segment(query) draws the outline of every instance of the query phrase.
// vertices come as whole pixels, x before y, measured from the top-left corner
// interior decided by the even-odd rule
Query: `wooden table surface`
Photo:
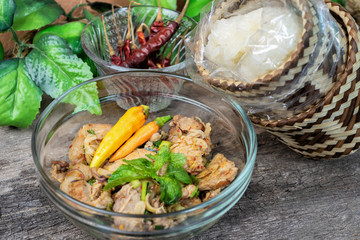
[[[224,216],[211,228],[193,240],[223,239],[360,239],[360,152],[339,160],[316,161],[307,159],[289,149],[267,133],[261,131],[258,135],[259,148],[252,180],[243,198]],[[10,127],[0,127],[0,220],[0,239],[92,239],[87,233],[77,228],[65,218],[47,199],[40,189],[36,176],[30,148],[32,128],[18,129]]]

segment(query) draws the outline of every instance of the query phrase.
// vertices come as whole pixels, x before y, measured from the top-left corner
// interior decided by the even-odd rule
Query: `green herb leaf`
[[[191,178],[183,167],[179,167],[173,166],[173,165],[169,163],[167,169],[167,175],[168,175],[180,181],[185,184],[192,184],[193,182]]]
[[[157,148],[159,148],[160,144],[161,144],[162,140],[158,140],[154,142],[153,141],[153,146]]]
[[[96,181],[96,180],[97,179],[93,178],[89,180],[88,179],[88,183],[92,186]]]
[[[70,48],[75,54],[79,55],[83,53],[83,51],[81,43],[81,35],[83,30],[85,26],[85,24],[81,22],[71,22],[61,25],[53,25],[46,28],[40,31],[34,36],[33,40],[33,44],[36,44],[39,40],[42,37],[46,35],[56,35],[62,38],[69,44]]]
[[[88,133],[94,135],[96,135],[93,129],[91,129],[87,130]]]
[[[39,110],[41,100],[42,92],[34,83],[31,79],[25,66],[23,59],[16,58],[0,62],[0,125],[10,125],[23,128],[29,126],[35,118]]]
[[[184,154],[178,153],[171,153],[170,156],[170,161],[172,166],[176,167],[183,168],[184,165],[186,161],[186,156]]]
[[[154,170],[152,162],[144,158],[138,158],[140,159],[126,160],[124,159],[123,161],[129,165],[133,167],[139,172],[143,173],[145,175],[150,177],[154,174],[156,174],[156,171]]]
[[[170,159],[170,150],[168,146],[164,145],[165,146],[161,146],[161,147],[158,152],[158,153],[154,155],[154,161],[155,159],[154,166],[155,171],[158,171],[165,163],[166,162]]]
[[[4,31],[7,30],[13,25],[13,21],[16,7],[14,0],[0,0],[0,31]]]
[[[200,193],[199,190],[199,186],[195,186],[197,187],[195,189],[190,196],[190,198],[197,197],[198,197]]]
[[[179,201],[182,195],[181,185],[179,181],[169,176],[164,175],[166,176],[161,177],[157,177],[156,179],[160,184],[161,191],[161,195],[160,200],[164,202],[166,205],[170,205],[174,204]]]
[[[190,173],[190,178],[191,178],[193,183],[195,184],[199,184],[199,182],[198,178],[191,174]]]
[[[44,91],[53,98],[57,97],[67,90],[74,86],[92,78],[92,74],[88,65],[86,64],[71,51],[64,39],[54,35],[48,35],[40,38],[36,44],[34,49],[26,56],[25,60],[26,66],[34,82]],[[101,110],[98,97],[98,93],[96,83],[90,83],[78,89],[64,99],[64,102],[77,105],[75,112],[86,110],[95,114],[101,114]]]
[[[39,29],[40,28],[55,21],[58,17],[64,13],[63,9],[53,0],[35,0],[37,1],[29,0],[15,0],[16,4],[16,9],[14,19],[13,28],[19,31]]]
[[[134,167],[130,165],[124,164],[123,164],[114,172],[108,180],[108,183],[104,186],[103,191],[105,191],[122,184],[128,182],[130,182],[134,180],[144,179],[150,177],[151,177],[139,171]]]

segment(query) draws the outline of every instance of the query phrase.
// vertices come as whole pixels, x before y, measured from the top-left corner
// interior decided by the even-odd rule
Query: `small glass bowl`
[[[40,116],[35,125],[32,137],[32,152],[41,188],[57,208],[72,222],[88,233],[101,239],[177,239],[190,237],[210,227],[236,203],[243,195],[250,181],[254,166],[257,149],[256,135],[253,126],[244,112],[238,104],[230,99],[193,83],[191,79],[178,75],[148,71],[138,71],[136,72],[123,72],[107,76],[99,77],[80,84],[65,93],[51,103]],[[212,128],[211,138],[214,146],[212,153],[222,153],[236,164],[239,169],[239,173],[232,183],[219,194],[210,200],[190,208],[175,212],[156,215],[133,215],[117,213],[99,209],[83,203],[69,196],[60,190],[59,185],[51,176],[51,161],[58,160],[68,161],[67,153],[72,140],[81,126],[87,123],[109,123],[114,124],[124,113],[126,109],[139,104],[145,104],[152,108],[157,107],[158,111],[150,113],[148,122],[159,116],[180,114],[187,116],[199,116],[205,123],[210,121]],[[98,86],[100,104],[102,111],[102,115],[93,115],[86,111],[73,113],[75,106],[63,102],[65,98],[79,88],[95,82]],[[141,230],[133,231],[122,230],[114,227],[114,220],[132,221],[136,219],[145,225],[145,220],[159,221],[170,220],[175,223],[172,228],[150,231]],[[178,91],[165,83],[169,81],[183,81],[184,83]]]
[[[100,75],[106,75],[119,72],[128,71],[135,71],[140,69],[132,68],[126,68],[111,64],[109,50],[105,38],[103,26],[101,20],[103,15],[109,41],[115,52],[117,48],[118,39],[112,11],[108,11],[92,19],[84,28],[81,38],[81,42],[85,53],[92,59],[96,66]],[[153,6],[132,6],[130,12],[135,30],[143,23],[145,23],[150,27],[152,23],[155,19],[158,12],[158,8]],[[184,34],[187,29],[189,29],[186,38],[189,36],[190,32],[198,23],[185,15],[178,30],[164,47],[166,53],[170,50],[174,41],[177,40],[172,56],[171,64],[174,64],[180,43],[177,37]],[[121,38],[124,40],[128,29],[128,7],[115,9],[114,14]],[[185,49],[184,44],[181,46],[180,57],[180,63],[163,68],[157,69],[151,69],[151,71],[159,71],[172,73],[185,74]],[[178,16],[179,12],[162,8],[162,14],[164,23],[174,20]],[[140,46],[136,36],[135,33],[135,41],[138,46]]]

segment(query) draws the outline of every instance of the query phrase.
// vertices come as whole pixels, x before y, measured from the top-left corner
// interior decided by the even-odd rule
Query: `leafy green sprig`
[[[167,205],[172,205],[179,201],[182,195],[182,190],[181,183],[186,184],[192,184],[193,180],[192,179],[183,167],[186,160],[186,156],[179,153],[171,153],[170,150],[169,144],[162,144],[157,154],[153,155],[147,155],[152,161],[142,158],[131,160],[124,160],[125,164],[121,165],[111,176],[108,180],[108,182],[103,189],[105,191],[122,184],[130,182],[134,180],[139,180],[152,178],[160,184],[161,193],[160,200],[164,202]],[[166,164],[167,162],[167,169],[165,175],[162,176],[158,175],[158,171]]]

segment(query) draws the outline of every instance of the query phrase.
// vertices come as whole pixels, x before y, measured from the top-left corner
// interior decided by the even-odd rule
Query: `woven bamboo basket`
[[[360,38],[359,29],[353,17],[343,8],[337,4],[326,0],[326,3],[329,8],[331,13],[346,32],[347,36],[347,57],[344,70],[337,78],[333,86],[328,92],[317,104],[306,111],[288,118],[277,120],[267,120],[258,118],[254,116],[250,116],[251,120],[256,124],[261,126],[276,136],[293,150],[311,158],[336,158],[345,156],[354,152],[360,147],[360,98],[359,94],[360,86]]]
[[[255,80],[254,83],[246,83],[228,78],[214,78],[209,76],[210,74],[206,67],[202,64],[197,64],[197,70],[201,77],[211,85],[221,91],[233,96],[244,104],[257,106],[260,98],[265,99],[269,97],[276,98],[279,105],[287,107],[286,115],[290,115],[300,113],[311,107],[310,102],[313,106],[332,88],[338,77],[344,71],[347,49],[347,40],[345,32],[341,35],[340,54],[337,51],[338,46],[330,42],[330,38],[325,34],[331,34],[319,31],[319,12],[310,1],[297,0],[293,2],[295,6],[301,10],[301,15],[303,26],[303,30],[302,37],[298,44],[296,49],[284,63],[277,69]],[[202,57],[195,54],[195,64],[201,62],[196,57]],[[296,90],[289,95],[289,86]],[[202,41],[197,42],[198,50],[202,44]],[[309,63],[310,58],[317,59],[313,63]],[[341,59],[336,58],[339,55],[344,57]],[[306,73],[314,73],[313,76]],[[271,115],[268,110],[266,114]],[[219,13],[218,18],[222,16]],[[332,68],[335,64],[336,68]]]

